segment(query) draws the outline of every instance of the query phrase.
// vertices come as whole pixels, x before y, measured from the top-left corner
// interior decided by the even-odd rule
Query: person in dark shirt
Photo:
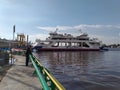
[[[32,54],[31,47],[32,46],[28,46],[26,52],[26,60],[25,65],[28,66],[29,60],[29,55]]]

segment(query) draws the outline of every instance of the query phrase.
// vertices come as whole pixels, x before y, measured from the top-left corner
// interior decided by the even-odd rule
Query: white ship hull
[[[38,51],[100,51],[100,49],[96,49],[84,48],[39,48]]]
[[[37,51],[100,51],[100,48],[91,48],[81,47],[83,48],[79,47],[46,47],[39,46],[35,47]]]

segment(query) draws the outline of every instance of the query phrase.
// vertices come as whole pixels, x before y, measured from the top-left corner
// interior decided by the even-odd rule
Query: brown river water
[[[62,84],[66,89],[67,90],[120,90],[120,51],[97,51],[91,52],[93,51],[86,52],[88,51],[78,52],[79,51],[75,52],[71,51],[72,52],[64,51],[58,52],[53,51],[55,52],[42,52],[36,53],[36,55],[40,60],[40,61]]]

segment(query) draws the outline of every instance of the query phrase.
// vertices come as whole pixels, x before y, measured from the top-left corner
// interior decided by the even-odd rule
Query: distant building
[[[26,38],[24,34],[19,34],[18,33],[17,38],[16,40],[12,40],[2,39],[0,37],[0,48],[8,48],[19,47],[23,47],[27,45]]]

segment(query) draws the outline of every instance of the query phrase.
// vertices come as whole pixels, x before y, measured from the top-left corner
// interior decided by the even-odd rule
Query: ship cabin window
[[[59,38],[51,38],[54,40],[59,40]]]
[[[66,38],[51,38],[54,40],[66,40]]]
[[[83,47],[89,47],[84,41],[83,43]]]
[[[88,40],[90,39],[84,38],[80,38],[77,40]]]
[[[95,45],[99,45],[101,44],[97,42],[95,43],[96,42],[91,42],[90,44]]]

